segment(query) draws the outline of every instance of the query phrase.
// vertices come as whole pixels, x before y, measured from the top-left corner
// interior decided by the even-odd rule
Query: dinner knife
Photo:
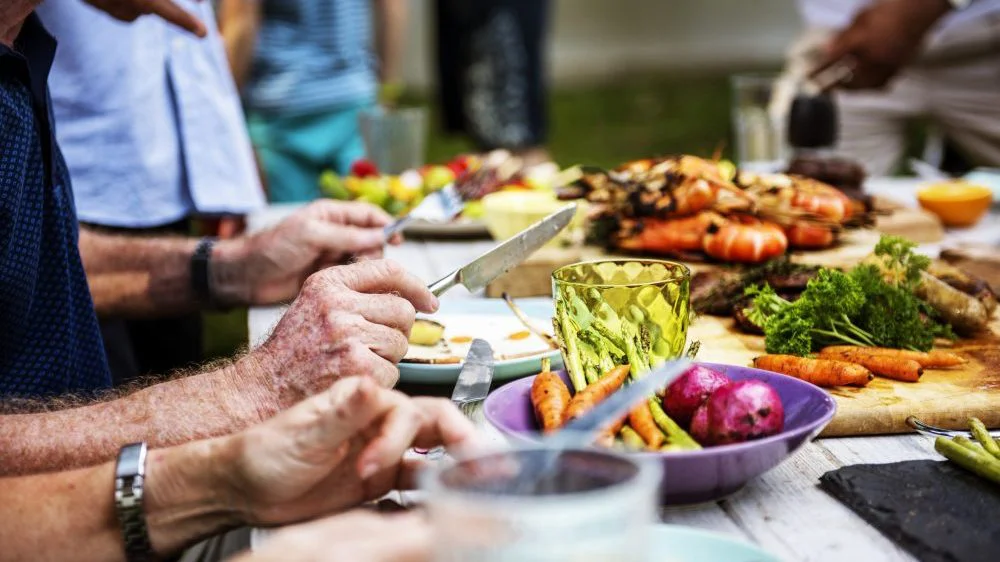
[[[502,243],[465,266],[449,274],[427,287],[432,293],[439,296],[456,285],[464,285],[471,293],[484,289],[488,283],[517,265],[556,236],[559,232],[569,224],[576,212],[576,202],[566,206]]]
[[[493,349],[487,341],[480,339],[474,339],[465,360],[452,393],[451,400],[467,417],[471,417],[471,407],[481,402],[486,398],[492,381],[494,369],[494,356]],[[444,452],[443,447],[438,447],[428,452],[429,458],[434,459],[443,456]]]

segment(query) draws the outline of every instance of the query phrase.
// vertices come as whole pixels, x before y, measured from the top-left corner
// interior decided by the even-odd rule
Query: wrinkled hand
[[[262,547],[240,557],[233,562],[272,562],[292,560],[307,560],[317,562],[339,562],[345,560],[372,562],[424,562],[432,559],[432,529],[422,514],[414,513],[391,515],[383,515],[362,511],[358,511],[281,529],[266,541]]]
[[[309,277],[298,296],[265,343],[246,358],[257,364],[258,371],[273,387],[274,397],[280,410],[328,387],[335,379],[356,375],[373,377],[379,384],[390,388],[399,377],[396,365],[408,349],[408,337],[417,310],[427,313],[437,310],[438,302],[420,279],[408,273],[397,263],[385,260],[373,260],[325,269]]]
[[[857,14],[851,24],[832,39],[822,62],[813,73],[814,76],[838,61],[849,61],[853,65],[852,76],[839,85],[849,89],[874,89],[884,87],[903,67],[914,59],[921,48],[924,37],[931,28],[951,7],[947,0],[883,0],[874,3]]]
[[[383,228],[392,218],[378,207],[362,202],[344,202],[329,200],[321,200],[308,205],[269,230],[227,243],[228,248],[221,248],[220,261],[239,262],[243,299],[250,304],[273,304],[294,298],[306,277],[324,267],[342,264],[356,258],[369,259],[381,257],[385,239]]]
[[[90,4],[117,19],[128,22],[133,21],[142,15],[153,14],[194,34],[199,37],[205,37],[207,33],[205,26],[198,18],[178,6],[171,0],[85,0]]]
[[[225,488],[229,498],[240,498],[241,520],[252,526],[284,524],[352,508],[363,502],[377,499],[392,490],[410,488],[420,461],[403,460],[403,453],[411,447],[430,448],[441,445],[453,450],[479,446],[474,426],[448,400],[428,398],[410,398],[396,391],[381,388],[368,378],[352,377],[337,381],[326,391],[298,404],[268,421],[228,438],[224,447],[229,481]]]

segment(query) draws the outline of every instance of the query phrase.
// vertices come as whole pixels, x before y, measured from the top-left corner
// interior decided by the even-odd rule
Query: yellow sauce
[[[507,336],[507,339],[512,340],[520,340],[527,339],[531,335],[529,331],[519,331],[511,334]]]
[[[454,336],[449,339],[450,343],[459,344],[468,343],[472,341],[473,338],[469,336]]]

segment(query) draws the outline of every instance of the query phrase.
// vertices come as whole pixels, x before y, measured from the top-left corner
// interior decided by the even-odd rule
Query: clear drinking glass
[[[778,83],[776,75],[756,74],[744,74],[731,77],[732,97],[732,115],[735,134],[737,164],[744,169],[761,172],[777,172],[784,168],[788,154],[786,135],[786,110],[779,110],[780,104],[771,104],[772,96]]]
[[[683,353],[690,319],[690,270],[682,264],[668,261],[635,259],[631,260],[604,260],[567,265],[553,272],[554,323],[561,342],[565,365],[574,381],[579,381],[581,376],[589,382],[598,378],[609,369],[608,356],[615,365],[633,364],[638,360],[652,368],[669,359],[677,358]]]
[[[656,520],[657,491],[662,472],[660,463],[600,449],[564,450],[541,479],[538,475],[553,451],[538,447],[483,454],[430,468],[421,477],[422,488],[427,491],[427,508],[435,533],[435,562],[477,561],[484,562],[577,562],[623,560],[642,562],[648,559],[648,531]]]
[[[407,170],[418,168],[424,164],[427,129],[427,112],[425,108],[386,109],[380,106],[359,113],[359,128],[361,132],[367,157],[373,161],[382,173],[397,174]]]

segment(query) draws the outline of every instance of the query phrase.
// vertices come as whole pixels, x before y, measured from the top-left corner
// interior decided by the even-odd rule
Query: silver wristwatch
[[[115,504],[124,542],[126,558],[127,562],[147,562],[155,559],[149,539],[144,512],[144,480],[147,449],[146,442],[128,444],[122,447],[117,458],[115,481]]]

